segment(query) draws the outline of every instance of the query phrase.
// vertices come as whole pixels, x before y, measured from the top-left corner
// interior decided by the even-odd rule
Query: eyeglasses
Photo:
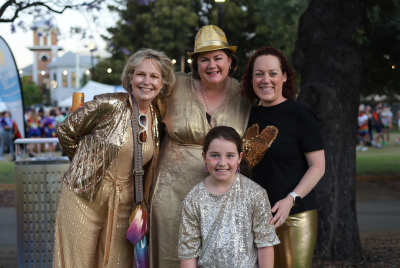
[[[148,119],[146,114],[140,114],[139,117],[139,126],[143,128],[143,130],[140,130],[139,133],[139,143],[141,143],[142,144],[147,142],[147,125]]]

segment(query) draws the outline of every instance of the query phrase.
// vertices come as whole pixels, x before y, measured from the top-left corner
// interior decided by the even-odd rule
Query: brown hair
[[[215,139],[221,139],[232,142],[236,145],[238,153],[242,153],[242,140],[236,130],[231,127],[223,126],[219,126],[211,129],[207,134],[204,140],[203,150],[204,154],[206,154],[209,148],[211,142]],[[245,176],[249,178],[251,178],[252,177],[251,170],[247,164],[243,156],[241,163],[240,164],[240,173]]]
[[[256,59],[261,56],[270,55],[277,57],[280,63],[282,74],[286,73],[287,79],[285,83],[283,83],[282,93],[283,97],[287,98],[291,98],[295,95],[296,91],[295,86],[296,83],[295,78],[295,73],[291,67],[289,62],[286,58],[280,51],[275,48],[271,46],[267,46],[257,50],[250,58],[247,64],[245,72],[242,77],[242,81],[241,85],[242,89],[242,95],[247,97],[252,103],[256,103],[260,98],[255,94],[252,83],[253,73],[254,64]]]
[[[222,50],[227,56],[229,58],[232,60],[228,75],[230,76],[234,73],[237,68],[238,64],[238,60],[235,54],[231,51],[227,49],[222,49]],[[198,70],[198,66],[197,61],[200,53],[194,53],[191,58],[192,62],[191,63],[191,68],[193,75],[194,78],[199,80],[201,79]]]

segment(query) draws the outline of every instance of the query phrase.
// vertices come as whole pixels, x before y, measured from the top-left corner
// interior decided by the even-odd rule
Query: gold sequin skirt
[[[274,246],[274,268],[311,268],[313,256],[317,235],[317,210],[312,210],[292,215],[291,215],[286,219],[285,223],[276,229],[277,235],[281,242],[280,244]]]
[[[125,240],[125,234],[129,226],[129,220],[134,204],[134,197],[133,180],[131,179],[112,181],[103,179],[97,198],[92,202],[76,194],[65,185],[63,186],[56,217],[55,238],[54,246],[53,267],[81,268],[110,267],[133,267],[133,245]]]

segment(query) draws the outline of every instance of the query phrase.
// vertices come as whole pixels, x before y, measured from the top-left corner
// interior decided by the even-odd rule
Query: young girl
[[[205,180],[195,186],[188,194],[182,204],[182,212],[179,237],[179,257],[181,261],[181,268],[202,267],[218,267],[222,268],[231,267],[249,267],[272,268],[274,260],[273,246],[280,243],[276,235],[274,226],[269,223],[272,218],[268,196],[264,189],[246,177],[240,174],[240,163],[242,159],[242,140],[234,128],[221,126],[210,130],[206,136],[202,153],[205,165],[205,171],[210,174]]]

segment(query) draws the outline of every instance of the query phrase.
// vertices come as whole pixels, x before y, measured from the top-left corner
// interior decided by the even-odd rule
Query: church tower
[[[32,80],[39,86],[47,92],[49,92],[50,86],[50,75],[48,67],[48,64],[52,62],[57,59],[57,51],[62,49],[57,45],[57,40],[58,28],[44,20],[37,22],[31,27],[33,31],[34,46],[29,48],[34,54],[34,61],[32,67]]]

